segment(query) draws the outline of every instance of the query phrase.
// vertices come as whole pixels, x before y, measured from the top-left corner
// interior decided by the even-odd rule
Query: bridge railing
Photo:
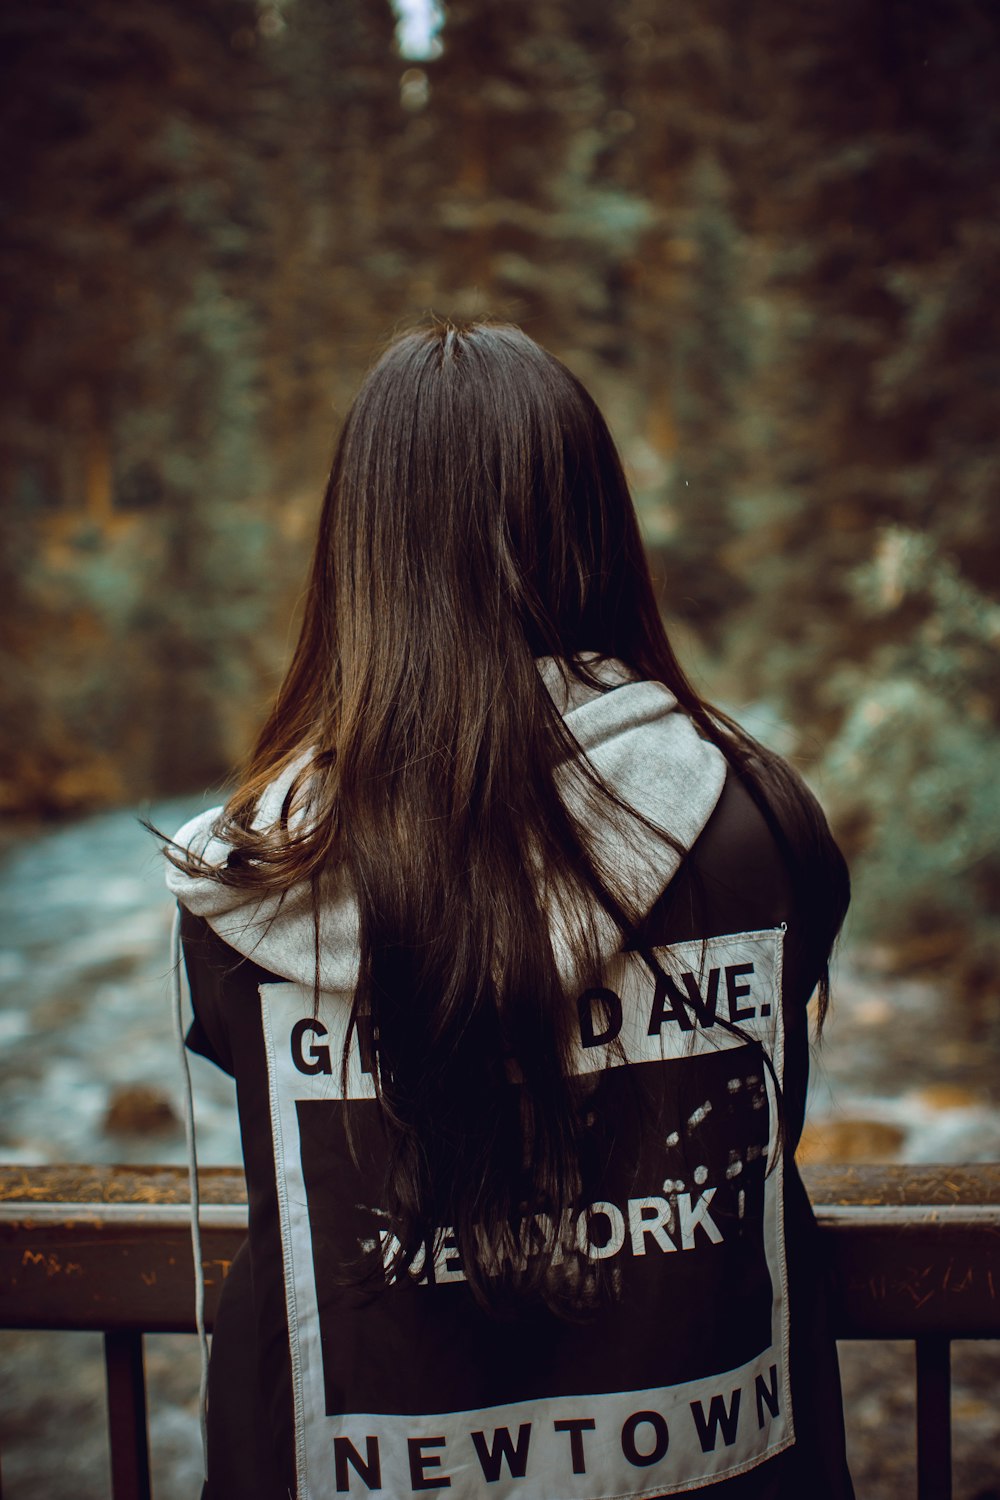
[[[150,1491],[143,1341],[144,1333],[193,1331],[193,1280],[186,1171],[173,1167],[0,1167],[0,1327],[104,1331],[113,1500],[147,1500]],[[866,1166],[810,1168],[803,1173],[817,1216],[832,1288],[834,1329],[838,1339],[913,1340],[916,1353],[916,1450],[919,1500],[951,1500],[950,1342],[954,1339],[1000,1339],[1000,1163],[970,1166]],[[211,1328],[218,1292],[246,1230],[245,1186],[239,1169],[207,1168],[200,1172],[202,1239],[208,1323]]]

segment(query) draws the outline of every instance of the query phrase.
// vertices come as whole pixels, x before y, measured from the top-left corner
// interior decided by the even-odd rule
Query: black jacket
[[[663,963],[658,980],[634,954],[610,967],[601,989],[580,997],[581,1070],[588,1071],[599,1161],[575,1230],[587,1259],[602,1270],[598,1306],[569,1322],[534,1304],[512,1318],[492,1319],[476,1308],[445,1226],[423,1263],[394,1285],[375,1288],[344,1269],[387,1257],[392,1233],[379,1207],[381,1132],[361,1057],[355,1058],[346,1102],[339,1093],[343,1000],[315,996],[237,955],[200,919],[183,912],[182,933],[195,1017],[187,1042],[236,1078],[250,1207],[250,1234],[223,1288],[213,1343],[209,1401],[210,1500],[313,1500],[337,1493],[399,1497],[446,1491],[452,1499],[497,1493],[510,1500],[572,1500],[709,1491],[720,1500],[846,1500],[850,1495],[835,1348],[827,1327],[812,1215],[792,1158],[802,1127],[808,1069],[807,1003],[822,965],[827,919],[809,890],[792,884],[779,847],[748,793],[731,773],[716,810],[650,917],[644,935]],[[780,1083],[779,1108],[758,1043],[763,1043]],[[605,1049],[617,1037],[628,1065]],[[344,1128],[349,1110],[356,1143],[353,1154]]]

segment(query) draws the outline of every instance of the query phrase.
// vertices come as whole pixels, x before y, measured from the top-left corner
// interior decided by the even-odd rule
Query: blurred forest
[[[3,323],[0,804],[12,816],[57,816],[216,782],[241,755],[280,674],[335,429],[375,349],[397,328],[423,314],[509,316],[561,356],[590,386],[610,417],[630,472],[667,611],[705,691],[778,743],[821,787],[856,871],[856,930],[976,994],[995,991],[999,954],[1000,536],[996,528],[1000,370],[1000,11],[987,0],[617,0],[448,0],[437,37],[401,50],[397,13],[383,0],[9,0],[0,10]]]

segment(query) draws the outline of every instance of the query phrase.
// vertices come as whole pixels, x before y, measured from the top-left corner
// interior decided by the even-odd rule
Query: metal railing
[[[143,1333],[193,1331],[193,1285],[186,1171],[180,1167],[0,1167],[0,1327],[104,1331],[113,1500],[147,1500],[150,1495]],[[916,1352],[918,1500],[951,1500],[950,1342],[954,1339],[1000,1339],[1000,1164],[920,1167],[855,1166],[806,1169],[803,1174],[819,1222],[823,1255],[830,1274],[834,1331],[839,1339],[914,1340]],[[230,1167],[201,1170],[202,1236],[208,1322],[211,1327],[218,1291],[247,1229],[243,1173]]]

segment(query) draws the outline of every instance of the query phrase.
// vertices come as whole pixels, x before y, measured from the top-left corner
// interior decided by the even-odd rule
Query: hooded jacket
[[[599,928],[604,967],[599,986],[573,977],[567,935],[578,914],[551,900],[552,950],[577,1004],[576,1071],[588,1075],[588,1114],[602,1141],[602,1167],[562,1234],[600,1274],[601,1297],[577,1319],[560,1318],[539,1302],[499,1320],[473,1302],[450,1227],[444,1224],[408,1272],[364,1280],[344,1268],[389,1266],[396,1243],[379,1199],[386,1149],[373,1084],[355,1039],[343,1089],[340,1064],[358,962],[356,905],[346,877],[334,882],[316,923],[308,889],[264,899],[170,867],[167,883],[178,899],[195,1020],[187,1042],[236,1076],[250,1212],[248,1245],[229,1272],[215,1329],[209,1392],[209,1493],[212,1499],[437,1494],[465,1500],[491,1493],[509,1500],[599,1500],[680,1494],[709,1487],[722,1497],[849,1496],[835,1357],[815,1272],[811,1214],[791,1157],[801,1129],[808,1059],[805,1006],[826,955],[816,935],[826,929],[808,891],[793,887],[780,850],[752,798],[660,683],[636,682],[616,663],[599,663],[601,689],[586,688],[549,660],[540,670],[581,754],[639,817],[604,817],[573,766],[559,787],[629,908],[648,912],[640,945],[655,948],[659,973],[621,945],[610,921]],[[174,841],[211,866],[223,866],[230,850],[216,834],[217,809],[186,824]],[[261,799],[260,824],[277,820],[300,761]],[[649,822],[670,832],[676,848],[651,831]],[[290,818],[308,818],[308,796]]]

